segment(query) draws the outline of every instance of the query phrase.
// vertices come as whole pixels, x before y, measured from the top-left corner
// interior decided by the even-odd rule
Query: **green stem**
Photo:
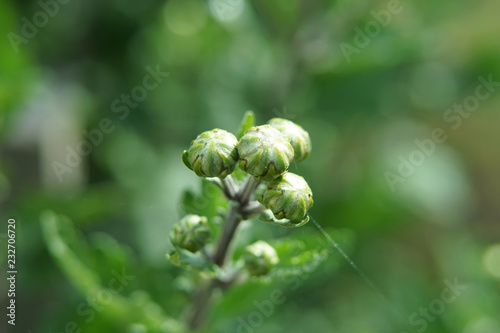
[[[207,281],[198,291],[195,297],[194,306],[188,322],[189,327],[191,330],[195,330],[199,328],[204,321],[206,316],[209,304],[212,297],[212,292],[216,285],[217,282],[214,278],[213,280]]]
[[[219,266],[222,267],[228,252],[229,246],[242,219],[238,212],[239,205],[232,205],[228,213],[224,227],[223,233],[221,237],[215,254],[213,258],[214,263]]]
[[[252,176],[248,176],[246,180],[244,185],[240,188],[240,190],[237,195],[238,200],[240,204],[241,208],[246,208],[243,206],[246,206],[251,200],[254,193],[258,186],[261,182],[256,182],[254,178]]]
[[[231,175],[228,175],[227,177],[221,180],[222,188],[228,199],[233,200],[236,198],[237,190],[237,188]]]
[[[240,189],[236,189],[233,184],[223,183],[226,189],[233,188],[234,192],[233,198],[237,202],[230,202],[231,206],[227,214],[223,232],[221,236],[215,253],[212,258],[214,263],[220,267],[223,267],[229,251],[230,245],[242,220],[241,212],[247,211],[252,198],[259,183],[254,180],[252,176],[248,176],[244,184]],[[214,289],[221,286],[229,287],[232,282],[226,282],[215,279],[211,279],[208,283],[201,287],[196,296],[194,302],[194,306],[188,322],[190,329],[194,330],[200,327],[204,321],[206,316],[212,295]]]

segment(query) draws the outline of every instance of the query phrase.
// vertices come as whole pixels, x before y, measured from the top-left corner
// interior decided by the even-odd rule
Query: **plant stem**
[[[222,182],[225,190],[233,193],[232,198],[236,202],[230,202],[230,208],[227,214],[223,232],[221,236],[215,253],[212,258],[214,263],[219,267],[223,267],[230,247],[231,242],[234,238],[236,231],[242,220],[241,212],[247,211],[256,189],[260,182],[256,182],[252,176],[248,176],[244,184],[237,190],[232,179],[227,182]],[[212,295],[213,289],[222,286],[228,287],[233,282],[226,282],[216,279],[212,279],[199,289],[194,301],[194,306],[188,322],[190,329],[194,330],[200,327],[205,318]]]
[[[237,191],[236,186],[233,179],[230,174],[227,177],[221,180],[222,188],[226,196],[231,200],[235,200],[236,198]]]
[[[229,246],[242,219],[241,213],[247,210],[247,208],[254,194],[256,189],[260,182],[256,182],[252,176],[248,176],[244,184],[237,190],[233,188],[235,193],[234,198],[237,203],[231,202],[231,207],[227,215],[222,236],[221,237],[217,247],[216,252],[213,258],[215,264],[222,268],[228,251]]]
[[[209,304],[212,296],[212,292],[217,282],[214,278],[211,280],[206,282],[198,291],[195,297],[194,307],[189,319],[188,323],[191,330],[195,330],[200,327],[204,320],[205,319]]]
[[[240,207],[243,208],[247,205],[252,198],[253,195],[258,186],[261,182],[256,182],[254,178],[252,176],[248,176],[244,184],[240,189],[240,190],[237,195],[237,198],[240,204]]]
[[[223,233],[221,237],[215,254],[213,258],[215,264],[221,267],[223,266],[227,253],[230,244],[234,236],[238,226],[242,220],[241,216],[239,215],[238,210],[239,205],[232,205],[228,213],[224,227]]]

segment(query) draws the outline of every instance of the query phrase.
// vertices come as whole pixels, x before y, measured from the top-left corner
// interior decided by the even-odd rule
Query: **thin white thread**
[[[380,297],[400,316],[399,312],[397,309],[387,298],[381,291],[353,261],[343,250],[331,237],[321,226],[309,213],[308,215],[314,224],[330,243],[346,260],[350,265]]]

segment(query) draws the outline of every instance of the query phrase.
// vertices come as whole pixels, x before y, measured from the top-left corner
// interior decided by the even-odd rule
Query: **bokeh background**
[[[498,83],[471,113],[450,113],[453,105],[472,100],[482,80],[500,81],[500,5],[494,1],[402,1],[317,1],[172,0],[168,1],[8,1],[0,0],[0,100],[1,158],[0,162],[1,276],[6,272],[7,218],[16,218],[17,319],[15,328],[7,326],[4,313],[1,326],[15,332],[151,332],[162,319],[173,323],[162,330],[174,332],[175,321],[184,318],[194,285],[188,274],[164,259],[169,248],[168,232],[183,214],[180,203],[184,190],[201,193],[200,180],[181,163],[180,154],[199,133],[216,127],[236,132],[244,112],[253,109],[260,124],[275,116],[291,119],[310,132],[314,152],[308,160],[290,169],[304,176],[314,191],[315,205],[310,214],[338,241],[376,286],[376,292],[332,249],[312,223],[293,231],[257,222],[245,226],[240,239],[276,241],[288,237],[305,241],[308,249],[328,250],[329,256],[312,271],[293,281],[258,281],[233,289],[215,301],[202,332],[309,332],[370,333],[375,332],[500,333],[500,93]],[[89,296],[99,280],[104,286],[119,272],[132,276],[118,293],[93,303]],[[256,303],[269,300],[272,290],[282,290],[286,300],[260,321]],[[447,137],[420,161],[416,140],[428,140],[439,127]],[[467,286],[450,302],[441,301],[448,282]],[[388,181],[411,156],[419,162],[392,185]],[[145,77],[152,71],[162,71],[154,88],[143,90]],[[6,305],[6,280],[2,277],[0,301]],[[95,145],[82,146],[87,133],[94,133]],[[78,159],[71,150],[92,149]]]

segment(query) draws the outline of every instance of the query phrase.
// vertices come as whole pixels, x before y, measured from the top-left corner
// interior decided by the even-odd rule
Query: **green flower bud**
[[[226,131],[219,129],[205,132],[199,135],[192,143],[188,151],[184,151],[182,158],[187,167],[194,171],[199,177],[218,177],[222,179],[233,172],[239,158],[236,146],[238,142],[234,135]]]
[[[238,144],[238,150],[240,157],[240,168],[255,177],[257,181],[270,181],[278,177],[286,172],[294,156],[293,148],[287,139],[276,129],[269,125],[251,127],[242,137]]]
[[[251,275],[258,276],[266,275],[279,261],[277,254],[274,248],[267,243],[263,241],[258,241],[246,247],[243,257],[244,263],[246,268]]]
[[[173,246],[179,248],[187,250],[193,253],[199,251],[207,244],[211,237],[211,231],[208,225],[207,219],[208,218],[196,215],[188,215],[183,218],[180,221],[172,230],[170,236],[170,240]]]
[[[269,183],[264,193],[259,199],[259,200],[264,206],[272,211],[276,219],[287,219],[292,222],[296,221],[298,223],[304,221],[307,211],[312,207],[313,203],[312,192],[304,178],[292,173],[287,173],[282,176]]]
[[[277,129],[288,139],[292,146],[294,150],[294,160],[297,162],[303,161],[310,155],[312,147],[310,138],[308,132],[306,131],[300,126],[292,122],[292,121],[280,118],[274,118],[269,121],[270,125]]]

